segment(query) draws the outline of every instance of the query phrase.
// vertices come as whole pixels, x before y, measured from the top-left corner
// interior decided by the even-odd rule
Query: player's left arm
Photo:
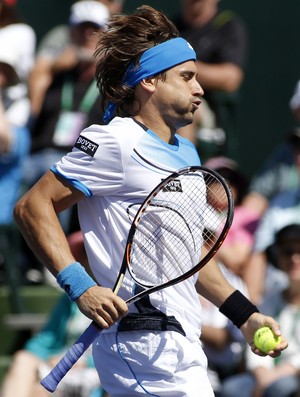
[[[232,321],[236,321],[246,340],[255,354],[261,355],[265,355],[262,351],[255,347],[253,339],[255,331],[259,328],[268,325],[276,336],[281,336],[281,342],[274,350],[268,354],[272,357],[276,357],[280,355],[282,350],[286,349],[288,345],[287,340],[281,335],[280,326],[275,319],[255,311],[255,307],[239,292],[226,280],[215,261],[212,260],[200,270],[198,279],[196,285],[197,292],[218,307],[222,313],[228,317]],[[245,313],[242,312],[245,307]]]

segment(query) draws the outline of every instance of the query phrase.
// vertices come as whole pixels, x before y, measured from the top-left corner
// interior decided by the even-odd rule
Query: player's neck
[[[176,131],[172,131],[167,125],[160,120],[156,119],[154,120],[148,117],[144,117],[140,115],[138,115],[133,118],[139,123],[140,123],[152,131],[163,141],[169,144],[174,144],[174,136]]]

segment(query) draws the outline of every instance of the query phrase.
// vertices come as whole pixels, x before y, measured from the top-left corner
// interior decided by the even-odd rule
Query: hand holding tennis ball
[[[267,354],[269,351],[274,350],[278,344],[280,344],[281,340],[281,336],[275,336],[272,331],[269,327],[265,326],[260,328],[255,332],[254,337],[254,342],[255,346],[263,352]]]

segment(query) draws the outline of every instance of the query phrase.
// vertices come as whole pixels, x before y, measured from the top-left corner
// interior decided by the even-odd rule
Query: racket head
[[[213,257],[224,240],[232,223],[234,207],[231,191],[224,178],[215,171],[201,166],[194,166],[181,169],[173,173],[163,180],[148,196],[139,209],[134,219],[129,233],[124,261],[131,276],[135,282],[150,293],[182,281],[197,272]],[[201,247],[205,245],[205,253],[201,255]]]

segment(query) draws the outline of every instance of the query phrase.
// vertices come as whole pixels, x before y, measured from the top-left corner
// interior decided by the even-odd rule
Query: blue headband
[[[144,79],[155,75],[182,63],[191,60],[196,61],[196,54],[191,45],[185,40],[183,38],[177,37],[157,45],[145,51],[142,55],[139,61],[137,68],[133,62],[130,64],[125,74],[123,81],[131,87],[134,87]],[[110,101],[102,119],[106,122],[113,117],[116,109],[116,104]]]

